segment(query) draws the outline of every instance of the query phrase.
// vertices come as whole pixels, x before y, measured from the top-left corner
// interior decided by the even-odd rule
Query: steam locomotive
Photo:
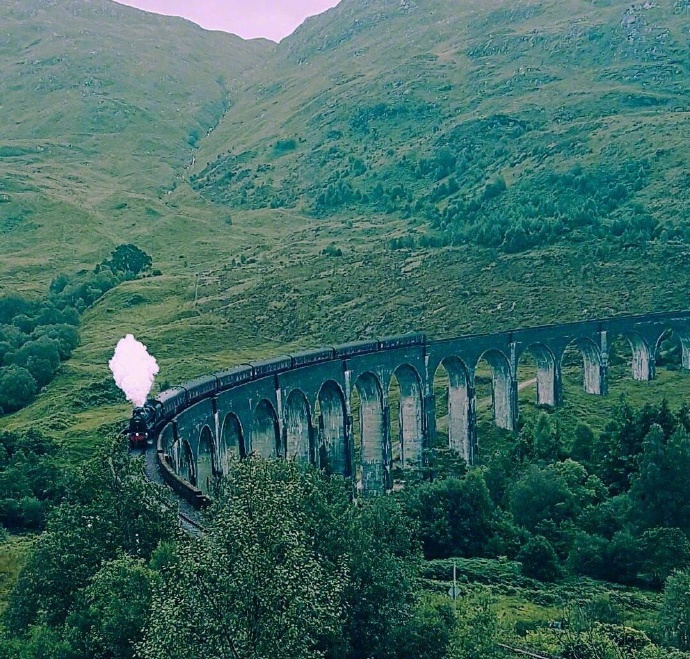
[[[144,406],[134,408],[128,429],[129,444],[133,448],[145,448],[152,443],[165,424],[187,407],[199,401],[253,380],[270,376],[286,371],[333,360],[342,360],[387,349],[395,349],[426,344],[426,335],[422,333],[413,333],[379,340],[362,341],[281,356],[270,360],[253,362],[207,376],[202,377],[163,392],[147,401]]]

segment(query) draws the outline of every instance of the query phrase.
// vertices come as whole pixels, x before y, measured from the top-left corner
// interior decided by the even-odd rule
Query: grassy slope
[[[675,60],[677,44],[659,54],[662,64],[648,61],[651,27],[640,32],[639,58],[620,32],[625,3],[511,3],[425,4],[345,0],[337,8],[311,20],[276,48],[203,32],[179,20],[149,16],[109,3],[61,2],[29,13],[24,2],[3,10],[14,23],[12,42],[2,48],[3,87],[16,106],[42,109],[32,123],[21,114],[0,121],[0,136],[11,148],[43,146],[43,152],[0,158],[0,182],[31,187],[0,207],[36,204],[36,212],[3,236],[10,258],[0,263],[1,282],[37,290],[60,270],[92,264],[120,240],[132,240],[152,253],[164,276],[128,283],[105,296],[85,317],[83,345],[33,407],[0,422],[11,427],[40,421],[67,438],[95,438],[99,427],[126,415],[125,405],[83,407],[73,401],[88,398],[109,379],[106,363],[116,339],[129,330],[142,337],[162,363],[161,380],[174,381],[259,355],[277,354],[287,346],[307,346],[420,328],[434,337],[619,313],[686,307],[688,265],[684,246],[650,244],[613,251],[578,242],[512,255],[471,246],[390,251],[389,238],[426,230],[421,218],[344,209],[321,219],[309,214],[309,199],[342,159],[367,153],[369,183],[386,174],[403,153],[425,153],[456,128],[499,112],[535,115],[535,102],[543,106],[541,129],[530,133],[536,147],[573,134],[590,146],[592,159],[615,135],[620,148],[674,147],[661,161],[669,214],[684,198],[670,184],[684,150],[683,131],[671,131],[684,83],[657,81],[654,94],[664,92],[675,101],[650,110],[606,105],[611,76],[623,76],[626,66],[639,66],[643,87],[654,82],[656,67]],[[193,191],[186,179],[228,152],[243,153],[258,185],[271,179],[277,189],[285,177],[298,193],[294,208],[247,208],[227,204],[236,189],[209,179],[209,186]],[[353,114],[381,102],[423,108],[380,125],[379,138],[352,131]],[[204,110],[227,95],[231,108],[195,153],[186,141],[192,129],[221,115]],[[667,2],[636,24],[669,24],[677,40],[678,18]],[[102,102],[109,107],[118,99],[134,110],[94,124]],[[277,139],[296,137],[296,150],[280,155],[273,150]],[[521,80],[527,65],[546,69],[538,82]],[[35,88],[50,78],[46,66],[60,82],[48,96]],[[532,162],[501,169],[509,183]],[[559,149],[548,161],[555,167],[567,166],[569,158]],[[65,31],[73,60],[52,61],[64,51]],[[332,242],[344,252],[338,258],[321,253]],[[596,130],[581,115],[597,111]],[[643,128],[647,122],[665,123],[664,131]],[[89,78],[105,81],[95,86],[106,99],[95,96]],[[157,45],[149,37],[153,23],[161,36]],[[139,76],[142,61],[155,69]],[[28,83],[10,83],[26,71]],[[570,107],[571,121],[555,110]],[[335,145],[336,162],[323,154]],[[75,448],[82,451],[89,443],[77,439]],[[147,301],[133,306],[136,292]],[[246,79],[238,74],[256,64]],[[177,52],[174,61],[158,53]]]
[[[345,208],[322,219],[308,213],[313,198],[336,171],[346,169],[349,156],[366,160],[363,187],[398,177],[416,192],[429,184],[400,176],[395,162],[430,154],[458,128],[469,131],[497,113],[537,119],[537,128],[500,158],[463,182],[470,192],[498,172],[511,184],[540,171],[642,155],[655,159],[652,181],[643,191],[642,202],[663,221],[684,219],[688,199],[682,169],[687,149],[686,74],[680,18],[666,0],[639,19],[644,28],[631,34],[621,23],[627,3],[530,3],[371,2],[346,0],[325,16],[311,20],[271,55],[272,45],[207,33],[179,20],[150,16],[107,2],[15,2],[0,7],[0,72],[0,193],[10,196],[0,207],[0,290],[41,291],[57,272],[93,265],[117,243],[132,240],[152,253],[165,275],[119,286],[85,315],[82,346],[31,408],[0,420],[0,427],[36,425],[61,438],[74,456],[87,454],[104,428],[125,418],[129,409],[109,393],[107,360],[118,337],[130,330],[143,337],[162,364],[161,379],[174,381],[258,355],[277,354],[285,348],[421,328],[436,336],[625,312],[684,307],[688,270],[685,247],[650,245],[613,253],[574,243],[512,256],[471,246],[433,250],[388,250],[389,238],[426,231],[423,220]],[[229,152],[245,155],[256,187],[265,182],[292,195],[293,209],[243,208],[232,202],[239,188],[213,180],[195,192],[187,179]],[[569,385],[564,409],[556,413],[564,425],[583,417],[602,428],[620,389],[616,383],[608,400],[588,397]],[[690,394],[683,374],[662,372],[657,383],[623,385],[636,402],[664,395],[675,401]],[[377,122],[378,138],[351,129],[356,111],[382,103],[406,108],[400,118]],[[507,619],[553,617],[552,606],[539,611],[529,597],[501,601]],[[12,544],[2,550],[3,591],[12,580],[21,553]],[[481,441],[487,449],[505,437],[490,428],[487,409],[482,409]],[[281,155],[273,150],[277,139],[296,138],[298,148]],[[528,388],[521,395],[523,414],[533,414]],[[340,258],[320,253],[332,242],[344,251]],[[187,142],[195,129],[202,137],[198,151]],[[147,303],[132,304],[141,293]]]
[[[535,184],[544,172],[561,172],[574,165],[611,167],[628,160],[650,159],[651,179],[635,199],[661,220],[678,221],[678,213],[688,210],[684,166],[688,128],[688,56],[685,26],[687,5],[667,0],[633,11],[625,0],[597,3],[582,0],[508,3],[503,0],[487,2],[436,0],[427,3],[344,0],[338,7],[309,22],[282,43],[216,133],[205,142],[194,170],[203,195],[216,201],[262,205],[257,190],[267,186],[288,196],[297,208],[309,208],[322,188],[340,178],[369,193],[377,182],[386,186],[399,181],[418,198],[435,183],[412,176],[406,163],[433,156],[440,146],[472,143],[478,154],[469,170],[458,174],[462,194],[473,196],[493,175],[502,174],[509,186]],[[296,149],[276,154],[275,141],[291,137],[297,140]],[[353,158],[366,164],[365,174],[352,168]]]
[[[193,158],[192,142],[214,128],[233,99],[241,76],[261,61],[273,45],[265,41],[244,41],[231,35],[205,32],[189,22],[147,14],[107,1],[58,0],[50,2],[16,0],[0,6],[3,34],[0,40],[0,192],[5,195],[0,207],[0,232],[5,257],[0,268],[3,287],[19,286],[30,290],[45,285],[56,272],[95,262],[121,241],[133,239],[157,253],[170,243],[169,232],[195,215],[201,225],[211,215],[191,204],[184,213],[170,197]]]

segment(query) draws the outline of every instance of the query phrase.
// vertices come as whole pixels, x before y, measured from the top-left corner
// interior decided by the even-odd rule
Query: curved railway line
[[[180,528],[187,533],[191,535],[197,536],[204,532],[204,528],[201,523],[199,511],[192,506],[182,497],[176,494],[168,486],[161,476],[158,464],[156,453],[152,446],[148,446],[145,448],[129,448],[128,453],[131,458],[144,457],[144,475],[148,481],[165,487],[167,490],[172,491],[177,501],[177,515]]]

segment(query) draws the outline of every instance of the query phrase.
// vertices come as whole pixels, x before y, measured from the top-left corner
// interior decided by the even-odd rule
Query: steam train
[[[425,345],[427,340],[426,335],[422,333],[414,333],[378,340],[361,341],[286,355],[268,360],[243,364],[228,370],[201,377],[174,388],[169,389],[148,400],[144,406],[134,408],[127,432],[131,448],[145,448],[152,443],[165,424],[187,407],[199,401],[248,382],[290,370],[334,360],[344,360],[357,356],[385,350]]]

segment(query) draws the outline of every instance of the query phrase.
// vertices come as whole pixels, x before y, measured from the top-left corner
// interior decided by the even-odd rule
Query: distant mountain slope
[[[2,274],[30,279],[52,260],[56,269],[71,261],[81,263],[126,235],[134,222],[151,222],[169,211],[156,203],[178,184],[200,138],[213,129],[236,95],[240,77],[261,62],[274,45],[266,40],[246,41],[228,34],[207,32],[187,21],[149,14],[105,0],[9,0],[0,5],[0,238],[12,258]],[[86,230],[93,233],[91,240],[74,240],[75,233]]]
[[[688,110],[690,1],[662,0],[631,4],[617,0],[345,0],[324,15],[312,18],[279,45],[209,33],[177,19],[152,16],[102,0],[19,1],[0,4],[0,293],[17,287],[38,293],[59,272],[94,266],[119,242],[134,242],[151,254],[162,275],[121,284],[85,312],[81,346],[33,406],[2,420],[2,427],[39,426],[88,452],[104,424],[123,421],[128,407],[84,408],[93,387],[110,382],[106,363],[124,332],[143,338],[161,365],[161,381],[174,382],[230,365],[295,349],[414,330],[437,337],[570,320],[685,307],[690,276],[687,224],[690,117]]]
[[[317,216],[384,211],[436,228],[429,242],[474,242],[512,252],[559,241],[568,234],[583,239],[617,236],[624,245],[659,237],[689,239],[687,162],[690,155],[690,12],[689,0],[659,0],[635,3],[624,0],[461,0],[344,0],[335,9],[311,20],[282,42],[214,134],[204,141],[191,182],[204,197],[220,204],[243,208],[293,207]]]

